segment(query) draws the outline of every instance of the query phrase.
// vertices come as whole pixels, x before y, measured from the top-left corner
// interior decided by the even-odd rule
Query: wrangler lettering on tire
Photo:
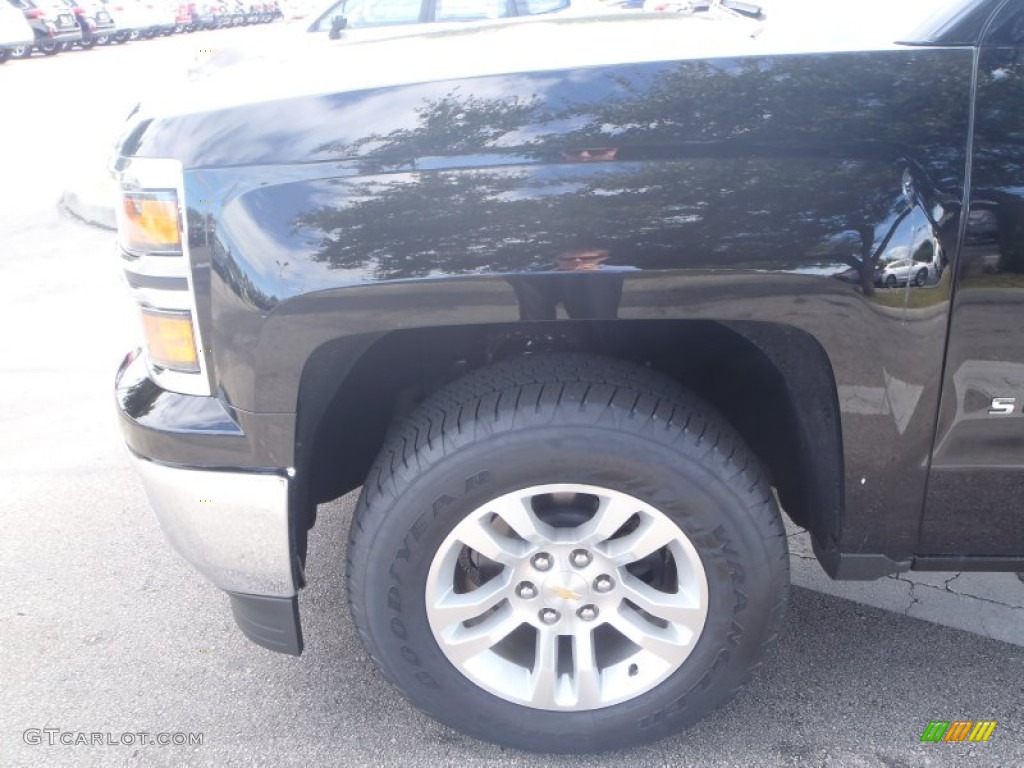
[[[535,356],[508,360],[470,374],[437,392],[390,435],[366,481],[353,521],[348,569],[350,603],[359,634],[378,667],[415,705],[456,729],[512,747],[549,752],[589,751],[623,747],[674,733],[731,697],[757,667],[783,616],[788,582],[788,554],[779,512],[760,465],[721,416],[668,378],[638,365],[586,355]]]

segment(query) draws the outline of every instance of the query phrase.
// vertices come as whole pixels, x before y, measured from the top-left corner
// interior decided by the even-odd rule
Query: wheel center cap
[[[589,591],[587,581],[577,574],[570,572],[559,572],[548,577],[543,584],[544,595],[547,599],[573,603],[584,600]]]

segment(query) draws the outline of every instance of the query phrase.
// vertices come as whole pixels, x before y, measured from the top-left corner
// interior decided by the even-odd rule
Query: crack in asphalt
[[[1024,606],[1008,603],[992,598],[985,597],[952,589],[950,585],[955,581],[961,577],[964,573],[957,573],[945,580],[942,587],[921,582],[917,582],[908,578],[903,574],[896,575],[894,578],[915,585],[924,587],[941,592],[945,592],[956,596],[991,604],[1017,611],[1024,611]]]
[[[920,603],[920,599],[916,594],[917,583],[909,580],[905,580],[909,585],[909,589],[908,594],[910,598],[910,602],[907,607],[903,612],[903,616],[909,616],[911,611],[914,606]]]
[[[972,609],[976,615],[972,620],[975,634],[990,639],[1007,641],[999,629],[994,633],[989,618],[985,616],[980,604],[988,604],[1013,611],[1011,621],[1024,620],[1024,607],[994,599],[958,591],[955,587],[964,572],[956,572],[942,579],[942,584],[933,584],[914,580],[905,573],[893,574],[885,578],[908,586],[905,596],[882,595],[867,601],[845,594],[841,587],[834,591],[824,590],[853,601],[883,608],[900,615],[964,629],[961,623],[941,618],[944,609],[941,603],[936,605],[933,598],[938,592],[953,595],[964,600],[977,601]],[[791,545],[790,556],[801,562],[819,562],[815,555],[798,551]],[[808,534],[804,531],[786,534],[788,539],[793,541]],[[906,596],[908,602],[902,603]],[[1005,615],[998,622],[1003,622]]]

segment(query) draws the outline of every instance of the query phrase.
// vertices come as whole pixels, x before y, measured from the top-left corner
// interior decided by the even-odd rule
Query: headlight
[[[166,312],[143,307],[142,316],[148,354],[153,363],[162,368],[186,372],[198,373],[200,369],[193,330],[192,316],[190,312]]]
[[[129,253],[138,254],[146,253],[176,255],[181,254],[181,238],[177,196],[174,190],[134,191],[122,193],[122,214],[119,218],[119,238],[122,248]]]
[[[147,364],[153,381],[167,390],[196,395],[211,395],[211,387],[206,370],[192,282],[192,272],[184,222],[184,188],[181,164],[175,160],[120,157],[115,167],[120,181],[120,200],[117,209],[119,251],[127,282],[140,309]]]

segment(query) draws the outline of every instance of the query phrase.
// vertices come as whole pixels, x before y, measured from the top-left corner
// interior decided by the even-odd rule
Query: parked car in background
[[[190,5],[192,16],[192,23],[193,29],[214,29],[224,25],[224,20],[226,16],[226,8],[219,3],[211,0],[201,0]]]
[[[175,17],[176,24],[174,30],[176,33],[194,31],[196,28],[193,22],[193,15],[194,3],[182,2],[169,2],[170,7]]]
[[[916,286],[922,286],[927,283],[932,273],[930,265],[926,263],[915,262],[911,259],[901,259],[880,266],[875,275],[876,285],[891,288],[899,286],[904,286],[910,283]]]
[[[159,34],[172,34],[176,26],[176,13],[170,5],[153,0],[100,0],[106,7],[120,30],[124,30],[123,39],[151,38]]]
[[[12,5],[0,0],[0,64],[4,63],[13,55],[22,53],[26,50],[30,52],[34,37],[32,29],[28,23],[23,12]]]
[[[283,13],[279,3],[275,1],[273,2],[265,2],[258,4],[260,11],[260,23],[269,23],[279,18],[283,18]]]
[[[134,0],[142,5],[152,16],[154,20],[153,33],[167,36],[172,34],[176,31],[178,24],[178,17],[177,4],[169,0]]]
[[[86,50],[97,44],[107,44],[112,41],[117,31],[116,26],[110,14],[98,0],[89,0],[82,2],[75,0],[62,0],[74,15],[81,32],[81,39],[77,42],[78,46]]]
[[[15,58],[27,58],[35,47],[46,55],[55,55],[67,44],[75,43],[81,40],[81,32],[74,14],[62,0],[10,0],[11,4],[22,12],[33,32],[34,40],[33,45],[11,53]]]

